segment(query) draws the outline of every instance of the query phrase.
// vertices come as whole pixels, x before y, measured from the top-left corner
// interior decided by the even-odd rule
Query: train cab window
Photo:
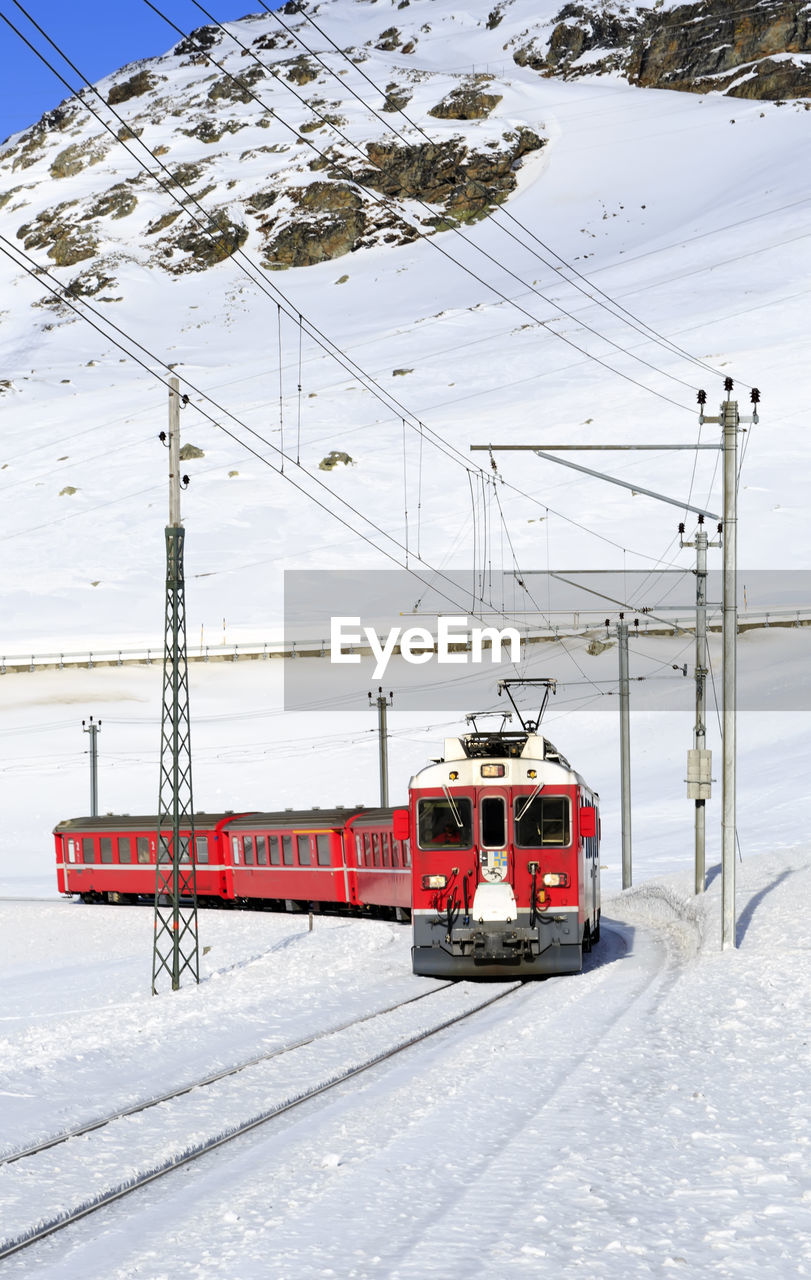
[[[100,837],[100,854],[102,863],[113,863],[113,845],[111,837]]]
[[[82,838],[82,861],[86,864],[91,864],[95,862],[94,843],[91,838]]]
[[[130,837],[126,836],[120,836],[117,841],[118,849],[118,862],[121,864],[128,864],[132,862],[132,851]]]
[[[527,797],[520,797],[515,799],[515,841],[517,845],[528,848],[549,847],[567,847],[571,842],[570,809],[568,797],[537,794],[527,807]]]
[[[330,836],[326,833],[316,835],[317,862],[319,866],[331,866]]]
[[[271,865],[280,865],[281,861],[279,842],[278,836],[268,836],[269,853]]]
[[[253,837],[246,835],[243,839],[244,859],[245,865],[255,865],[255,853]]]
[[[310,837],[307,835],[299,835],[297,838],[298,861],[300,866],[307,866],[311,865],[312,856],[311,852]]]
[[[452,805],[446,798],[420,798],[417,810],[418,842],[420,849],[445,849],[470,848],[472,844],[472,805],[469,799],[462,797],[454,797]]]
[[[293,865],[293,845],[291,836],[286,835],[281,837],[282,841],[283,857],[283,864],[289,866]]]
[[[209,854],[208,837],[204,836],[195,836],[195,857],[196,863],[205,865],[209,863]]]
[[[486,796],[481,800],[480,819],[480,838],[482,846],[490,848],[502,848],[507,844],[506,817],[506,806],[503,796]]]
[[[136,839],[137,863],[142,864],[148,864],[150,861],[150,856],[149,841],[148,837],[138,836]]]
[[[263,835],[257,835],[255,839],[256,847],[256,855],[257,865],[264,866],[268,864],[268,858],[266,837]]]

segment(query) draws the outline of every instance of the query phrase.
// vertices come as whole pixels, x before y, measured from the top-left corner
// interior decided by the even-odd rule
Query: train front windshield
[[[472,847],[473,839],[472,805],[468,798],[454,798],[453,805],[446,798],[430,798],[420,799],[418,803],[418,842],[421,849],[448,849]]]
[[[534,797],[528,805],[526,795],[514,800],[514,828],[516,845],[525,848],[556,847],[568,847],[571,842],[570,802],[567,796],[539,795]]]

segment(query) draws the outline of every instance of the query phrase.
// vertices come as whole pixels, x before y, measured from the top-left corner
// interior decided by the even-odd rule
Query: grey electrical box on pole
[[[388,785],[387,730],[387,707],[393,704],[393,693],[389,692],[388,701],[381,686],[374,704],[372,703],[373,696],[370,691],[368,695],[370,706],[376,704],[378,712],[379,754],[380,802],[380,807],[387,808],[389,804]]]
[[[101,721],[95,723],[91,714],[88,722],[82,721],[83,731],[90,735],[90,815],[94,817],[98,816],[98,752],[97,737],[101,727]]]
[[[193,811],[184,578],[184,532],[180,512],[180,406],[179,379],[170,378],[169,410],[170,522],[166,529],[166,590],[160,778],[159,791],[152,980],[152,993],[157,995],[162,977],[169,979],[172,991],[179,989],[184,974],[199,983],[194,819]]]

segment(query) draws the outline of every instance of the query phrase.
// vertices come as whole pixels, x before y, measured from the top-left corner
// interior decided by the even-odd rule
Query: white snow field
[[[150,997],[152,910],[57,900],[51,828],[88,810],[87,715],[100,721],[100,810],[151,813],[157,805],[161,664],[12,671],[32,655],[162,647],[164,575],[166,375],[171,364],[189,392],[182,439],[201,448],[184,500],[189,645],[275,640],[283,634],[283,570],[391,569],[407,563],[421,575],[401,612],[416,612],[421,580],[452,570],[477,578],[542,570],[653,571],[623,597],[628,613],[669,603],[656,571],[695,563],[675,531],[685,512],[524,455],[469,454],[471,443],[716,442],[718,427],[697,425],[697,387],[715,414],[728,375],[745,414],[752,385],[762,390],[761,421],[743,437],[738,540],[742,578],[766,600],[775,570],[797,572],[793,606],[809,615],[809,486],[807,315],[811,275],[809,121],[806,105],[634,89],[615,76],[560,82],[515,65],[506,44],[525,31],[545,30],[557,6],[508,3],[495,30],[486,25],[492,1],[413,0],[401,7],[324,0],[317,21],[363,62],[380,95],[299,19],[287,19],[377,112],[390,81],[410,88],[409,115],[437,141],[459,135],[481,145],[526,126],[546,142],[522,161],[503,215],[406,245],[376,245],[318,265],[271,273],[272,284],[403,407],[383,403],[288,319],[230,259],[200,273],[168,275],[125,220],[106,219],[99,250],[115,278],[114,301],[95,299],[101,334],[70,310],[39,306],[48,278],[63,288],[72,273],[33,249],[34,276],[0,253],[0,473],[3,606],[0,621],[0,1158],[46,1136],[433,988],[411,975],[408,928],[381,923],[254,913],[201,912],[202,983]],[[463,725],[458,689],[472,710],[497,709],[496,675],[549,675],[561,681],[543,728],[601,796],[605,934],[580,976],[535,983],[360,1078],[5,1262],[4,1275],[75,1280],[306,1280],[310,1278],[705,1277],[752,1280],[811,1275],[808,1009],[811,858],[806,822],[811,764],[808,627],[770,627],[740,635],[738,948],[720,950],[720,782],[708,807],[708,892],[692,896],[693,808],[683,786],[693,718],[692,638],[683,632],[631,642],[634,888],[621,893],[616,648],[600,649],[601,631],[527,648],[521,664],[452,676],[425,676],[426,710],[398,710],[397,690],[417,680],[398,658],[388,669],[391,801],[404,802],[408,778]],[[326,661],[302,658],[312,709],[284,710],[282,662],[240,661],[190,666],[195,806],[206,811],[377,802],[377,742],[369,661],[348,693]],[[45,1176],[0,1162],[1,1238],[211,1131],[364,1051],[373,1022],[293,1069],[191,1096],[184,1107],[133,1116],[100,1135],[53,1148]],[[308,117],[277,76],[261,89],[277,118],[235,102],[241,129],[209,148],[181,130],[198,120],[212,70],[171,53],[151,64],[172,107],[143,120],[143,143],[178,165],[206,158],[217,208],[265,185],[306,181],[312,150],[288,138]],[[1,161],[0,246],[43,211],[138,178],[137,160],[109,146],[102,161],[57,180],[49,167],[68,142],[90,143],[100,129],[85,112],[24,169]],[[718,512],[717,454],[591,453],[586,465]],[[399,116],[374,117],[323,71],[313,86],[359,142],[383,138],[386,120],[420,140]],[[486,121],[436,120],[427,110],[475,71],[502,100]],[[720,778],[720,642],[712,635],[707,739]],[[435,1000],[472,1006],[493,988],[463,984],[414,1006],[414,1026]],[[149,179],[138,180],[139,220],[157,219],[171,206]],[[417,45],[411,55],[375,48],[390,23]],[[267,13],[228,26],[247,40],[276,30]],[[239,71],[247,62],[223,37],[217,54]],[[353,464],[318,470],[331,450],[350,454]],[[305,134],[321,148],[336,142],[327,127]],[[268,64],[295,56],[285,48],[262,53]],[[259,258],[255,228],[243,247]]]

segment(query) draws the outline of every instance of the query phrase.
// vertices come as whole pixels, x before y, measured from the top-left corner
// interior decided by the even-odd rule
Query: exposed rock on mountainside
[[[445,98],[427,113],[431,116],[444,119],[465,120],[479,119],[488,117],[502,99],[502,95],[485,93],[476,81],[488,83],[492,77],[480,76],[473,82],[455,89]]]
[[[259,227],[265,239],[264,263],[272,267],[301,266],[332,259],[372,244],[379,238],[390,244],[407,243],[417,237],[419,229],[385,206],[371,202],[359,188],[363,187],[400,201],[411,199],[438,206],[437,213],[426,217],[423,209],[414,217],[423,233],[482,217],[493,204],[500,203],[516,186],[515,168],[522,156],[543,146],[542,140],[530,129],[522,128],[502,136],[501,144],[482,151],[471,151],[460,137],[442,143],[409,145],[384,142],[367,143],[366,150],[370,163],[367,167],[355,157],[345,157],[333,148],[333,166],[326,171],[331,181],[318,180],[286,192],[286,206]],[[260,197],[254,195],[250,204],[256,208]]]
[[[771,0],[741,9],[729,5],[728,0],[703,0],[669,9],[632,10],[625,4],[611,2],[597,6],[569,2],[555,15],[551,37],[537,36],[518,42],[512,54],[517,65],[532,67],[543,75],[569,78],[618,71],[636,85],[696,92],[722,91],[732,96],[762,99],[811,96],[811,29],[808,6],[798,0]]]

